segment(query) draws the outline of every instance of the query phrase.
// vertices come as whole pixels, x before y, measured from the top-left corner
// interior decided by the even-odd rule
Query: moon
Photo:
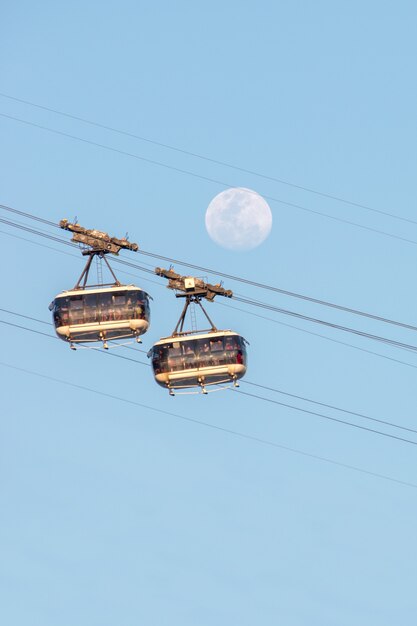
[[[272,215],[269,205],[258,193],[250,189],[240,187],[236,188],[230,188],[216,195],[210,203],[205,214],[205,223],[207,231],[212,240],[222,247],[234,250],[248,250],[258,246],[269,236],[272,226]]]

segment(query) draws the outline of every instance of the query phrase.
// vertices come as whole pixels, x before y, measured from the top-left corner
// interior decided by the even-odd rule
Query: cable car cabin
[[[152,360],[152,365],[156,382],[160,385],[169,389],[172,396],[173,390],[194,387],[201,387],[203,393],[207,393],[205,386],[210,385],[232,383],[236,384],[237,380],[244,376],[247,368],[246,340],[233,331],[227,330],[225,331],[213,331],[202,334],[185,336],[173,336],[162,339],[153,346],[148,355]]]
[[[119,285],[109,287],[78,289],[63,292],[55,297],[49,308],[53,313],[53,320],[58,337],[71,343],[94,342],[136,337],[145,333],[149,326],[150,317],[149,300],[148,294],[137,287],[132,285]]]

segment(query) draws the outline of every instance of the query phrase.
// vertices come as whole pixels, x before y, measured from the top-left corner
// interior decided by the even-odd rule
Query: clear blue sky
[[[9,626],[215,625],[220,626],[386,626],[415,624],[417,489],[249,440],[182,419],[190,418],[417,485],[415,446],[232,392],[172,398],[154,383],[147,367],[89,351],[72,352],[63,343],[0,323],[2,395],[0,426],[0,622]],[[414,2],[306,2],[122,2],[13,2],[0,8],[0,92],[413,220],[416,216],[416,10]],[[204,230],[205,207],[223,186],[0,116],[0,202],[57,222],[64,217],[137,241],[140,248],[406,322],[416,324],[415,267],[416,245],[270,200],[274,223],[269,240],[250,253],[219,249]],[[217,325],[237,330],[251,342],[248,380],[416,429],[415,388],[417,360],[415,354],[256,309],[250,310],[275,321],[263,320],[223,302],[209,306]],[[236,186],[417,242],[417,226],[88,125],[0,96],[0,113]],[[74,286],[83,263],[66,248],[1,224],[3,308],[50,322],[48,304],[58,291]],[[251,298],[417,345],[416,334],[228,281],[225,286]],[[144,350],[173,329],[181,306],[160,280],[134,270],[121,279],[139,284],[153,295],[152,325],[143,342]],[[140,407],[42,378],[35,372],[147,405]],[[52,328],[0,312],[0,319],[52,334]],[[259,395],[314,410],[313,406],[269,391]],[[363,420],[322,408],[319,412],[367,426]],[[129,261],[153,264],[152,259],[130,254]],[[345,346],[302,331],[309,331],[349,344]],[[388,431],[412,439],[412,432]],[[353,345],[398,361],[358,350]]]

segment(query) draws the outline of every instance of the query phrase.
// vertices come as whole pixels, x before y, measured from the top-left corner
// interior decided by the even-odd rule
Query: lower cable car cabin
[[[149,295],[134,285],[116,285],[108,287],[77,289],[65,291],[57,295],[49,307],[53,314],[53,321],[57,335],[62,339],[71,343],[96,342],[102,341],[105,348],[107,340],[115,340],[138,337],[147,331],[150,321]]]
[[[237,387],[237,380],[243,377],[246,372],[247,366],[246,340],[232,330],[220,331],[216,330],[203,333],[181,335],[164,338],[157,342],[147,354],[151,359],[155,379],[158,384],[169,389],[171,395],[175,394],[173,390],[200,387],[203,393],[207,393],[205,386],[232,383]]]

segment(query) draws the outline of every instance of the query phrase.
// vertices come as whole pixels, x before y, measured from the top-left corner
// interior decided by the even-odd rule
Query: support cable
[[[227,304],[216,302],[219,306],[225,306],[237,311],[286,327],[313,336],[318,337],[327,341],[347,347],[384,359],[412,368],[417,369],[417,365],[402,361],[398,359],[391,357],[342,341],[305,329],[268,317],[237,307]],[[52,251],[58,253],[77,258],[78,256],[26,238],[1,230],[0,229],[0,233],[26,242]],[[143,277],[140,279],[162,287],[161,282],[148,279]],[[124,274],[136,277],[136,275],[122,270],[119,270]],[[142,271],[147,271],[154,276],[154,272],[143,268]]]
[[[237,393],[265,401],[277,405],[321,418],[365,431],[397,440],[412,445],[417,445],[416,441],[411,440],[393,435],[388,433],[329,416],[306,409],[274,400],[261,396],[238,390],[232,389]],[[389,422],[351,412],[336,408],[338,410],[358,416],[396,428],[413,432],[417,432],[411,429]],[[58,340],[58,337],[2,320],[0,320],[0,323],[22,330],[25,330],[43,336]],[[149,366],[149,364],[133,359],[119,355],[97,348],[91,348],[92,350],[143,365]],[[28,318],[38,322],[45,323],[41,320],[34,318]],[[323,403],[319,403],[313,401],[313,403],[329,407]],[[29,317],[17,313],[21,317]],[[16,314],[10,311],[6,311],[11,314]],[[269,388],[270,390],[280,392],[276,390]],[[260,384],[255,386],[262,387]],[[312,402],[310,399],[306,401]]]
[[[417,326],[409,324],[353,308],[323,300],[256,281],[233,275],[165,256],[140,249],[137,252],[142,255],[166,261],[170,263],[179,265],[208,274],[214,275],[259,288],[306,301],[356,315],[361,316],[377,321],[390,324],[410,330],[417,331]],[[0,208],[9,211],[17,212],[31,219],[36,219],[57,227],[57,224],[27,213],[20,212],[5,205],[0,205]],[[134,263],[127,262],[123,259],[116,258],[115,261],[149,273],[155,273]],[[17,225],[16,227],[24,229],[44,237],[48,236],[30,228]],[[54,240],[73,246],[74,244],[65,240],[58,238]],[[1,218],[0,221],[9,225],[15,226],[15,224]]]
[[[278,313],[295,317],[319,324],[338,330],[355,334],[362,337],[386,343],[395,347],[413,350],[417,350],[417,346],[412,345],[351,328],[301,314],[271,305],[247,298],[235,297],[235,300],[254,306],[270,310]],[[417,327],[374,315],[334,305],[306,297],[300,296],[304,299],[310,300],[344,310],[377,320],[405,328],[411,330],[417,330]],[[28,227],[16,224],[11,221],[0,218],[0,222],[55,241],[74,247],[72,243],[54,236],[45,234]],[[151,270],[121,259],[116,258],[115,261],[121,264],[143,271],[147,273],[154,274]],[[251,284],[254,282],[218,272],[219,275]],[[213,274],[213,270],[197,266],[193,266],[187,265]],[[175,262],[175,260],[148,253],[144,253],[150,256],[154,256]],[[283,291],[270,287],[266,287],[276,291]]]
[[[57,135],[64,137],[111,152],[139,160],[143,162],[193,177],[201,180],[219,185],[225,188],[235,187],[236,185],[206,176],[153,159],[150,159],[143,156],[84,138],[21,118],[3,113],[0,113],[1,117]],[[270,201],[299,210],[330,219],[334,221],[356,227],[361,229],[415,245],[417,245],[417,241],[355,222],[306,207],[268,195],[262,194],[263,198]],[[248,189],[248,193],[256,193]],[[406,217],[403,221],[409,221]]]
[[[243,440],[252,441],[258,444],[287,452],[345,469],[410,488],[417,489],[417,484],[412,482],[399,479],[380,473],[367,470],[363,468],[311,453],[275,442],[214,424],[161,409],[122,397],[111,394],[66,380],[57,378],[24,368],[19,367],[5,362],[0,362],[1,366],[29,375],[34,376],[73,388],[121,402],[149,410],[190,423],[231,435]]]
[[[62,116],[71,119],[99,128],[132,138],[154,145],[208,162],[261,178],[269,181],[281,184],[322,197],[386,216],[409,223],[417,224],[417,221],[407,218],[357,202],[339,196],[324,192],[299,184],[294,183],[284,179],[264,174],[254,170],[242,167],[217,159],[165,143],[161,142],[124,130],[107,125],[79,116],[62,111],[0,92],[1,97]]]

